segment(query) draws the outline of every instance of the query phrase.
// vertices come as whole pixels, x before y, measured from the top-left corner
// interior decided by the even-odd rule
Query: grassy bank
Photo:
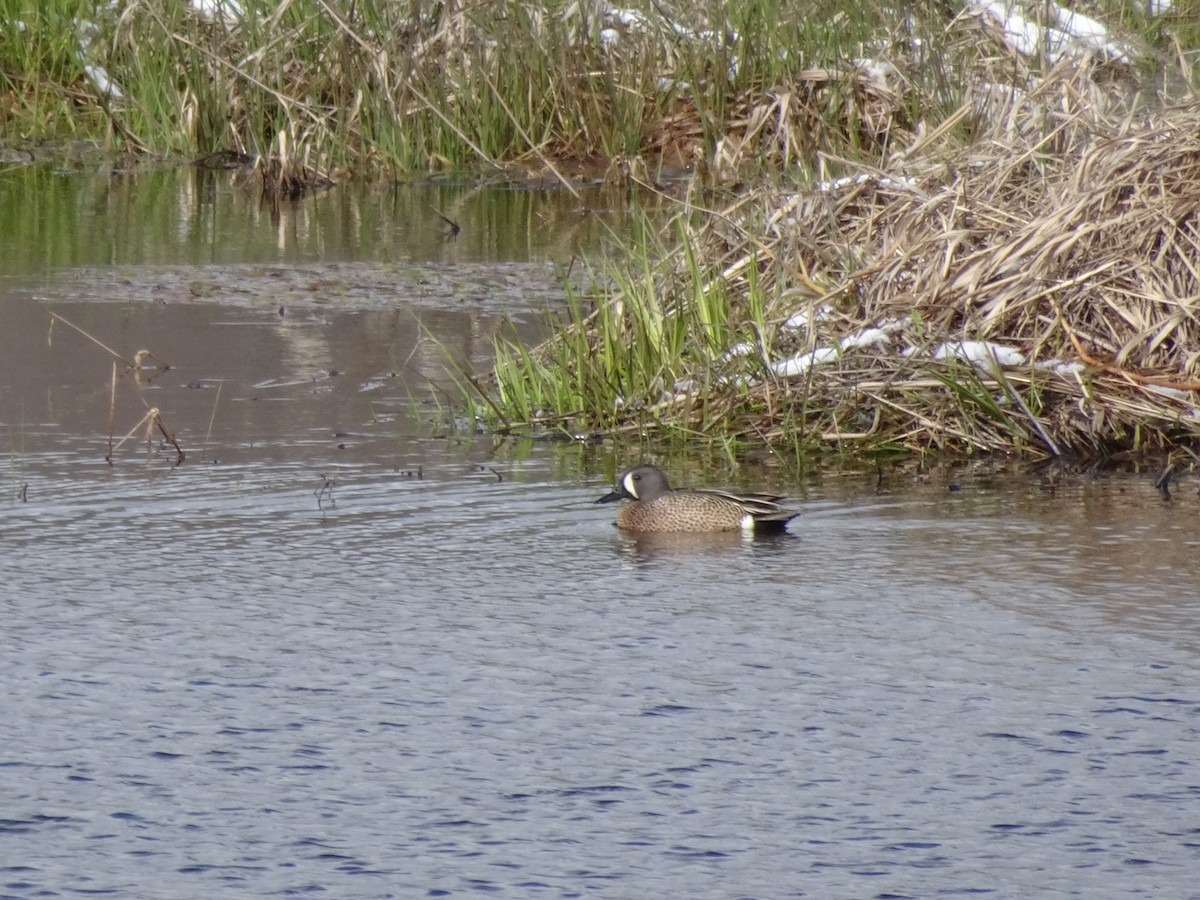
[[[1200,111],[1193,86],[1200,46],[1199,1],[1102,0],[1073,11],[1044,0],[1018,5],[971,0],[906,3],[778,0],[616,7],[596,2],[309,0],[114,4],[0,0],[0,107],[6,143],[91,138],[118,150],[255,164],[267,187],[286,197],[351,176],[499,169],[570,185],[571,177],[600,177],[672,194],[680,212],[665,231],[645,228],[597,283],[612,287],[577,299],[553,339],[540,348],[500,345],[495,375],[467,387],[476,418],[501,429],[718,441],[731,452],[753,443],[792,453],[1013,452],[1039,456],[1193,453],[1198,426],[1200,262]]]
[[[575,306],[555,337],[539,348],[501,346],[494,379],[475,412],[500,428],[553,429],[576,436],[616,435],[717,441],[730,450],[766,444],[785,454],[1002,453],[1069,459],[1170,458],[1172,465],[1194,465],[1200,436],[1200,102],[1190,84],[1195,53],[1175,40],[1173,57],[1158,53],[1135,39],[1039,56],[1016,53],[1008,30],[964,18],[945,30],[939,58],[960,77],[913,81],[899,64],[888,73],[904,91],[860,96],[855,122],[873,121],[877,143],[859,142],[855,155],[816,153],[812,179],[759,179],[752,190],[690,192],[662,246],[642,239],[613,273],[611,292]],[[774,131],[747,129],[738,136],[741,151],[760,159],[791,135],[777,105],[767,117]],[[726,172],[712,172],[709,186],[736,183],[738,159]]]
[[[788,167],[812,168],[817,152],[852,158],[879,154],[901,132],[923,122],[935,122],[958,106],[967,80],[1005,82],[1032,63],[1007,51],[976,53],[982,34],[1006,28],[977,3],[766,0],[666,4],[637,0],[622,8],[593,0],[566,3],[477,0],[433,4],[419,0],[185,0],[175,3],[0,0],[0,114],[4,143],[89,139],[105,141],[113,150],[199,156],[221,152],[303,163],[332,176],[503,166],[517,162],[540,172],[637,173],[696,166],[724,177]],[[1149,15],[1132,0],[1099,4],[1128,40],[1152,52],[1134,64],[1150,72],[1162,57],[1197,46],[1200,17],[1184,6],[1163,15]],[[1044,21],[1051,5],[1033,3],[1033,16]],[[1034,53],[1056,55],[1059,48],[1047,45]]]
[[[1042,122],[1050,111],[1038,101],[1012,111],[1016,129],[993,130],[966,143],[944,133],[896,169],[870,169],[805,190],[760,190],[715,213],[680,215],[678,245],[660,252],[645,242],[632,251],[638,264],[618,269],[611,295],[575,309],[558,334],[537,350],[501,346],[492,391],[498,406],[477,411],[497,422],[577,434],[673,435],[740,445],[770,445],[785,453],[1013,452],[1035,457],[1105,458],[1175,452],[1189,464],[1195,459],[1200,417],[1200,101],[1154,112],[1113,114],[1091,106],[1049,117],[1062,124],[1051,132],[1023,127],[1027,115]],[[1076,81],[1047,80],[1043,98],[1050,107],[1078,100]]]
[[[794,101],[795,114],[840,125],[781,152],[790,162],[809,159],[812,150],[842,151],[874,126],[843,122],[854,80],[835,75],[840,61],[880,30],[884,8],[838,0],[813,5],[784,0],[666,6],[644,2],[621,10],[599,3],[543,3],[478,0],[441,4],[387,0],[201,0],[168,4],[123,1],[109,6],[74,0],[0,0],[0,108],[7,140],[102,138],[118,150],[198,156],[224,151],[300,163],[329,176],[504,166],[518,161],[541,171],[556,166],[592,172],[635,159],[654,168],[691,163],[730,135],[768,85],[800,84],[805,96]]]

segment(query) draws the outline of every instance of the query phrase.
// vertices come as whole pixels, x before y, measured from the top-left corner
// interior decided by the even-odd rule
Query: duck
[[[595,501],[598,505],[630,499],[617,515],[615,525],[624,531],[639,533],[661,533],[742,531],[757,534],[786,532],[787,523],[799,514],[780,505],[783,496],[763,493],[737,494],[720,490],[672,488],[665,473],[654,465],[643,463],[622,473],[614,490]]]

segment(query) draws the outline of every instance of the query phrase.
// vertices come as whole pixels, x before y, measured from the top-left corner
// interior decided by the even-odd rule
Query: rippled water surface
[[[265,271],[60,267],[0,283],[0,564],[5,651],[0,656],[0,896],[241,897],[324,892],[328,896],[679,897],[1200,896],[1200,573],[1196,484],[1184,480],[1165,502],[1146,476],[1074,478],[1052,492],[1031,478],[790,476],[781,470],[698,471],[667,461],[676,480],[786,489],[803,512],[787,538],[634,541],[611,528],[612,506],[595,507],[617,464],[607,448],[496,444],[485,436],[430,428],[424,416],[447,385],[430,334],[464,361],[483,360],[503,316],[531,322],[554,297],[548,254],[495,263],[529,289],[507,297],[501,285],[439,300],[396,275],[393,302],[311,300],[255,303],[236,291],[260,292]],[[173,368],[117,379],[117,438],[158,407],[188,454],[183,465],[157,440],[147,461],[142,430],[107,463],[112,372],[108,354],[48,314],[55,311],[124,355],[148,347]],[[383,284],[386,262],[300,259],[279,280]],[[476,277],[450,260],[442,285]]]

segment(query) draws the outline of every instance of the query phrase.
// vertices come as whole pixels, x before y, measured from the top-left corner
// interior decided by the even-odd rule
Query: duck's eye
[[[633,478],[635,482],[636,481],[640,481],[643,477],[639,474],[634,474]]]

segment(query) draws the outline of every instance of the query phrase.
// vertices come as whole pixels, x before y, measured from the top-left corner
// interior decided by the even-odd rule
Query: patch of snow
[[[1108,28],[1097,20],[1078,12],[1065,9],[1055,3],[1048,3],[1048,11],[1065,34],[1085,40],[1097,40],[1104,41],[1108,39],[1109,33]]]
[[[777,375],[784,378],[797,376],[806,372],[813,366],[835,361],[840,356],[840,351],[836,348],[818,348],[818,349],[775,363],[771,367],[772,371]]]
[[[773,363],[770,369],[780,377],[793,377],[807,372],[811,367],[835,361],[847,350],[870,347],[884,347],[890,340],[893,333],[903,327],[903,322],[896,320],[885,322],[879,325],[865,328],[839,339],[837,345],[822,347]],[[809,321],[807,309],[793,315],[785,324],[791,327],[805,327]],[[818,319],[827,317],[829,313],[828,307],[823,305],[814,311]]]
[[[649,21],[645,14],[635,9],[608,7],[603,14],[605,21],[631,29],[644,30],[649,25]]]
[[[917,179],[910,177],[898,177],[860,173],[855,175],[844,176],[827,181],[821,182],[816,185],[816,190],[823,192],[832,192],[848,186],[873,182],[884,188],[909,191],[913,190]]]
[[[738,357],[750,356],[757,351],[757,345],[750,342],[739,342],[728,349],[725,353],[722,358],[726,360]]]
[[[1045,27],[1025,16],[1011,0],[968,0],[968,5],[1000,28],[1003,40],[1021,55],[1032,56],[1044,51],[1049,60],[1056,62],[1069,57],[1098,51],[1110,58],[1127,63],[1131,61],[1132,49],[1113,39],[1107,27],[1095,19],[1062,7],[1050,0],[1036,5],[1038,11],[1044,10],[1058,27]]]
[[[854,335],[848,336],[842,343],[843,348],[852,348],[883,345],[889,341],[888,332],[880,328],[868,328]]]
[[[1064,362],[1056,358],[1034,361],[1034,368],[1043,371],[1050,371],[1058,375],[1066,377],[1073,376],[1086,370],[1086,366],[1082,362],[1076,361]]]
[[[120,100],[124,95],[119,85],[112,81],[104,67],[97,65],[86,65],[82,68],[85,74],[101,93]]]
[[[894,64],[886,60],[878,59],[860,58],[853,61],[855,68],[870,80],[886,88],[895,81],[900,80],[900,72]]]
[[[978,367],[987,368],[997,364],[1001,366],[1020,366],[1026,363],[1025,355],[1013,348],[987,341],[964,340],[953,342],[947,342],[936,347],[931,355],[933,359],[944,359],[955,358],[970,362]],[[914,348],[909,348],[903,354],[907,356],[916,356],[919,351]]]
[[[984,17],[989,18],[1000,27],[1004,42],[1024,56],[1033,56],[1045,41],[1045,36],[1042,29],[1034,23],[1028,20],[1012,6],[998,0],[969,0],[969,5],[977,9]]]
[[[1027,92],[1018,86],[984,81],[976,84],[976,89],[979,94],[995,99],[1009,102],[1024,101],[1027,96]]]
[[[1164,385],[1148,384],[1142,385],[1147,391],[1165,397],[1186,402],[1190,402],[1193,398],[1193,392]]]
[[[243,8],[237,0],[190,0],[192,8],[210,21],[238,22],[244,18]]]
[[[1078,12],[1066,9],[1052,2],[1047,5],[1065,39],[1064,44],[1070,44],[1072,39],[1081,47],[1101,51],[1110,57],[1130,64],[1132,50],[1113,39],[1108,28],[1097,20]]]
[[[808,328],[812,322],[819,322],[827,319],[833,314],[828,304],[822,304],[812,309],[806,307],[796,312],[784,322],[783,327],[793,329],[801,329]]]

